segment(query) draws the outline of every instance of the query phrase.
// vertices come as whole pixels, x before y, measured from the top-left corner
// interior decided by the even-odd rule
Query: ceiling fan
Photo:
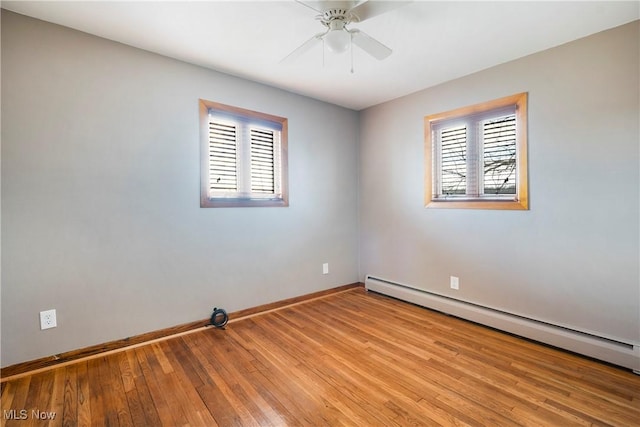
[[[342,53],[352,48],[354,44],[376,59],[382,60],[386,58],[392,53],[391,49],[359,29],[351,29],[347,27],[350,23],[360,22],[393,10],[410,2],[411,1],[380,1],[366,0],[361,2],[355,1],[310,1],[296,0],[296,2],[317,12],[316,19],[326,28],[323,32],[316,34],[285,57],[281,62],[287,62],[292,61],[318,44],[321,43],[334,53]]]

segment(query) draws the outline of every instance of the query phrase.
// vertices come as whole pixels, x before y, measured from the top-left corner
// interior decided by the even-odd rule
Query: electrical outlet
[[[53,309],[40,312],[40,326],[41,330],[57,327],[56,310]]]
[[[323,263],[322,270],[323,270],[323,274],[329,274],[329,264],[327,263]]]
[[[453,289],[458,290],[459,288],[459,278],[455,276],[450,276],[450,288]]]

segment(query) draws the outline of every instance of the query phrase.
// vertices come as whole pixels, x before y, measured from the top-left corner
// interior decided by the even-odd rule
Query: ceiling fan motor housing
[[[347,24],[351,21],[348,16],[348,9],[335,8],[324,11],[323,13],[319,18],[321,23],[327,27],[334,30],[336,25],[340,25],[340,30]]]

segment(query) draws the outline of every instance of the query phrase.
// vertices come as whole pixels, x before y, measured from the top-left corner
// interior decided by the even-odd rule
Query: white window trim
[[[425,117],[425,206],[429,208],[497,209],[507,209],[524,210],[528,209],[527,146],[527,93],[520,93],[515,95],[479,104]],[[479,132],[475,127],[484,120],[502,115],[510,110],[516,117],[516,195],[483,195],[482,176],[476,180],[479,186],[477,195],[456,195],[442,196],[440,189],[440,177],[439,150],[437,146],[436,131],[444,127],[451,127],[457,124],[467,124],[467,139],[473,132],[472,139],[476,139]],[[483,157],[479,151],[477,158],[477,162],[483,162]],[[472,166],[478,171],[483,171],[482,167],[478,164]],[[482,150],[481,144],[476,144],[478,149]]]

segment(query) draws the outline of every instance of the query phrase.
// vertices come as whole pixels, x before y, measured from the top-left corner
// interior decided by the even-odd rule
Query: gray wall
[[[214,305],[233,311],[325,289],[357,281],[357,188],[358,114],[353,111],[180,62],[2,10],[2,366],[209,317]],[[250,208],[200,209],[199,202],[198,102],[202,98],[289,118],[289,164],[290,208]],[[39,331],[38,311],[57,308],[58,328]],[[322,262],[330,262],[330,275],[322,275]]]
[[[2,366],[204,318],[215,305],[236,310],[361,280],[367,273],[431,291],[627,341],[640,341],[639,213],[639,27],[637,22],[463,78],[358,113],[7,12],[2,10]],[[423,116],[524,91],[529,92],[529,162],[531,209],[527,211],[432,210],[423,208]],[[199,209],[198,97],[289,118],[290,208]],[[37,312],[57,308],[59,328],[40,332]],[[448,290],[448,275],[460,276],[460,291]],[[321,275],[322,262],[331,264],[331,275]]]
[[[640,344],[639,211],[639,94],[639,26],[638,21],[453,81],[362,111],[360,130],[360,277],[368,274],[442,294],[577,329]],[[423,116],[521,92],[529,92],[529,211],[506,211],[427,209],[423,208]],[[460,291],[449,290],[449,275],[460,276]]]

